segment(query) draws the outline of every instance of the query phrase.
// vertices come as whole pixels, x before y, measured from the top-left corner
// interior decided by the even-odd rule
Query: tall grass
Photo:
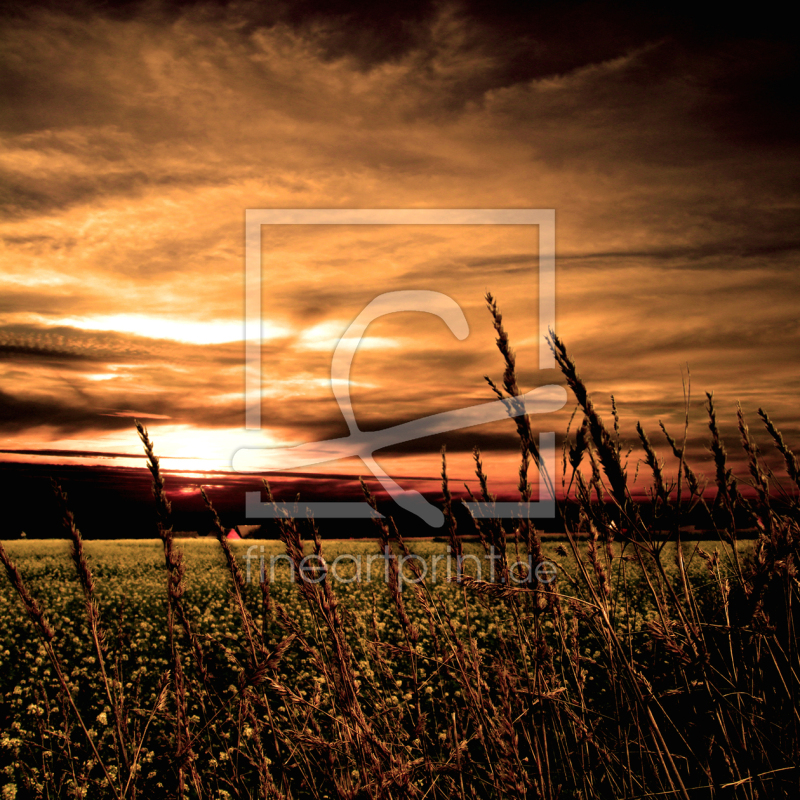
[[[57,696],[39,686],[42,714],[36,747],[25,748],[13,733],[2,740],[20,780],[6,785],[4,797],[340,798],[493,798],[800,797],[797,633],[798,493],[774,494],[741,409],[736,417],[754,494],[746,498],[730,469],[711,394],[706,401],[717,489],[710,498],[686,458],[686,437],[660,428],[679,470],[671,481],[646,430],[636,426],[644,466],[652,473],[651,502],[642,504],[633,497],[615,409],[612,429],[604,423],[562,340],[551,331],[550,346],[576,401],[580,424],[565,438],[558,512],[566,532],[556,581],[544,584],[524,572],[544,560],[540,534],[530,520],[520,520],[509,533],[497,519],[475,519],[467,531],[455,521],[444,452],[442,478],[448,548],[453,556],[463,554],[462,535],[475,533],[496,567],[493,582],[462,573],[446,593],[432,583],[413,559],[404,562],[414,578],[404,584],[396,559],[386,559],[386,584],[358,614],[347,602],[348,587],[335,584],[325,562],[325,547],[313,520],[278,519],[280,540],[292,563],[298,606],[281,603],[266,579],[248,584],[209,497],[203,494],[216,527],[240,631],[234,641],[201,633],[184,598],[186,562],[172,535],[163,475],[146,429],[136,423],[151,469],[165,564],[164,630],[168,633],[169,671],[157,680],[146,704],[127,695],[108,657],[109,642],[79,531],[60,489],[65,527],[84,600],[86,628],[96,659],[95,692],[81,695],[62,665],[60,633],[47,618],[1,542],[0,557],[57,679]],[[486,295],[505,369],[502,386],[490,386],[511,407],[520,393],[513,352],[494,298]],[[530,500],[529,468],[542,467],[528,418],[515,419],[521,447],[520,497]],[[702,513],[719,543],[710,551],[680,538],[688,513]],[[410,556],[409,547],[392,519],[376,519],[376,537],[385,555]],[[800,488],[798,461],[765,411],[758,411],[795,485]],[[487,640],[471,621],[486,604],[503,617],[495,636]],[[482,500],[494,502],[479,451],[473,457]],[[753,544],[740,542],[736,522],[744,517],[760,530]],[[283,668],[289,658],[310,667],[313,682]],[[100,735],[92,724],[102,707],[114,722]],[[146,775],[139,757],[145,747],[160,754]],[[381,617],[393,616],[397,633],[389,636]]]

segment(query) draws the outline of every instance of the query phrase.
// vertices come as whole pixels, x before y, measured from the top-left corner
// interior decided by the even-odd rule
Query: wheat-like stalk
[[[758,413],[764,423],[767,430],[773,439],[779,451],[784,458],[787,473],[790,478],[797,486],[800,490],[800,464],[796,455],[786,445],[781,434],[775,426],[767,413],[762,408],[758,408]]]
[[[163,546],[167,575],[167,589],[168,603],[167,628],[170,647],[175,700],[176,748],[178,759],[179,791],[184,792],[184,770],[188,768],[192,782],[197,787],[199,780],[190,743],[191,739],[187,708],[185,681],[176,634],[174,621],[177,616],[190,642],[203,679],[207,683],[209,678],[201,645],[191,626],[183,601],[186,566],[182,551],[175,546],[171,518],[171,505],[166,495],[164,479],[160,467],[160,463],[146,429],[139,421],[135,419],[135,425],[145,450],[148,468],[153,478],[152,489],[159,517],[158,530]]]
[[[109,705],[114,715],[117,742],[126,771],[130,776],[130,768],[126,738],[123,731],[123,710],[117,693],[113,691],[107,673],[105,661],[105,633],[101,625],[99,607],[95,594],[95,583],[84,549],[83,539],[67,504],[67,497],[60,485],[53,480],[53,488],[60,505],[63,527],[71,541],[71,556],[83,590],[86,611],[89,629],[98,663],[102,683]]]

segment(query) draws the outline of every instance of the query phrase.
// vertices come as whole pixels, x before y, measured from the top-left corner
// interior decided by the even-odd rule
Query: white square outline
[[[555,209],[245,209],[245,430],[261,430],[261,321],[262,264],[261,225],[537,225],[539,229],[539,369],[555,369],[555,359],[547,342],[548,329],[555,329]],[[549,491],[539,474],[539,501],[529,502],[524,510],[520,503],[502,502],[489,506],[481,502],[463,503],[474,515],[488,510],[494,518],[553,518],[555,514],[554,486]],[[352,516],[356,517],[375,516],[366,503],[325,502],[305,504],[305,508],[319,518]],[[280,516],[278,508],[287,504],[260,503],[260,493],[247,492],[246,515],[249,519]],[[545,468],[555,477],[555,433],[540,433],[540,451]],[[337,505],[346,513],[332,513]]]

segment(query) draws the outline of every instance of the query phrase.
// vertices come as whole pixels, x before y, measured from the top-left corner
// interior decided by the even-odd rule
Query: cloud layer
[[[1,446],[7,449],[137,450],[130,417],[135,413],[172,442],[176,459],[192,440],[224,463],[223,433],[243,427],[244,211],[248,208],[555,208],[557,221],[557,328],[601,402],[614,393],[628,439],[638,418],[649,428],[683,425],[682,375],[690,365],[693,400],[690,439],[701,447],[703,391],[713,389],[731,433],[737,398],[751,417],[757,405],[767,406],[791,442],[797,442],[798,336],[797,113],[790,101],[798,50],[775,23],[725,21],[712,30],[690,16],[618,12],[602,4],[547,4],[529,12],[464,4],[367,5],[303,4],[271,7],[188,3],[26,8],[6,17],[0,44],[6,81],[0,158],[3,258],[0,280]],[[488,288],[497,296],[516,349],[522,388],[561,381],[555,372],[538,370],[537,238],[532,230],[305,226],[264,230],[264,417],[271,442],[295,443],[347,433],[330,387],[330,358],[336,338],[371,299],[385,290],[430,289],[453,296],[466,313],[472,335],[458,343],[434,317],[398,315],[375,322],[353,368],[351,392],[358,420],[368,430],[493,398],[482,378],[503,373],[482,295]],[[466,454],[474,441],[514,460],[513,424],[453,434],[447,445]],[[437,443],[424,441],[431,458],[407,455],[410,472],[436,474]],[[564,431],[570,408],[548,419],[548,429]]]

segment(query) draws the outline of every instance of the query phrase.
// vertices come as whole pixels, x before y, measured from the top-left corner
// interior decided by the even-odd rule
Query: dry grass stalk
[[[781,434],[777,429],[766,412],[762,408],[758,408],[758,412],[775,443],[779,451],[784,458],[787,473],[790,478],[800,490],[800,464],[797,457],[786,445]]]
[[[770,501],[768,482],[767,478],[760,465],[758,458],[757,448],[751,438],[747,424],[745,420],[741,405],[737,403],[737,419],[743,448],[748,458],[748,467],[754,483],[761,504],[764,508],[769,509]]]
[[[574,361],[570,357],[562,340],[551,329],[548,339],[553,354],[587,420],[590,433],[599,458],[610,484],[613,496],[621,510],[626,510],[629,505],[626,474],[621,464],[618,451],[613,442],[612,438],[596,410],[585,385],[578,374]]]
[[[637,422],[636,428],[640,438],[646,457],[646,462],[653,474],[654,480],[655,497],[662,507],[667,505],[668,501],[668,493],[663,474],[663,464],[660,463],[656,454],[640,422]]]
[[[718,491],[715,506],[722,506],[728,511],[731,529],[734,524],[734,516],[733,512],[736,495],[736,481],[727,465],[727,452],[719,431],[716,418],[716,411],[713,400],[713,393],[707,393],[707,410],[709,418],[709,429],[712,435],[711,448],[714,458],[716,482]]]
[[[489,378],[485,378],[497,396],[502,399],[509,411],[520,412],[523,408],[518,398],[522,395],[516,376],[516,357],[510,346],[510,341],[502,322],[502,315],[492,294],[487,291],[485,298],[497,335],[496,344],[504,360],[505,365],[503,384],[507,397],[503,394]],[[555,497],[554,476],[550,476],[534,439],[528,414],[518,414],[514,419],[520,441],[521,451],[518,487],[522,504],[526,508],[531,496],[531,489],[528,479],[529,457],[533,458],[539,472],[540,478],[550,496]],[[515,533],[522,532],[528,553],[537,565],[543,560],[540,537],[530,519],[526,517]]]
[[[117,742],[125,768],[126,773],[130,775],[130,766],[128,756],[128,749],[124,732],[123,710],[121,700],[117,693],[113,690],[107,674],[105,659],[105,634],[101,625],[99,607],[95,596],[93,576],[87,560],[81,534],[75,523],[74,517],[67,504],[67,497],[60,485],[53,480],[53,488],[60,505],[63,526],[71,542],[71,554],[83,591],[87,618],[105,694],[114,716]]]
[[[258,661],[257,649],[262,649],[256,636],[257,626],[244,601],[244,595],[246,591],[246,581],[228,541],[226,531],[206,492],[205,487],[200,487],[201,495],[212,517],[217,539],[224,554],[233,585],[233,594],[250,650],[253,666]]]
[[[192,782],[198,788],[199,779],[194,762],[194,754],[191,748],[191,737],[187,709],[185,682],[174,622],[177,615],[191,644],[204,681],[209,680],[200,643],[193,631],[186,612],[183,600],[186,565],[181,550],[175,547],[171,519],[171,506],[165,492],[165,485],[159,462],[146,428],[136,419],[135,424],[146,454],[148,467],[153,478],[152,489],[159,517],[158,530],[163,545],[167,575],[167,589],[168,601],[167,628],[170,647],[175,702],[176,738],[176,751],[179,762],[178,767],[179,793],[183,793],[185,787],[184,771],[188,768]]]
[[[496,343],[505,363],[505,369],[503,379],[503,387],[508,395],[506,398],[502,393],[488,377],[485,378],[499,398],[503,399],[509,409],[521,410],[518,398],[522,393],[517,383],[515,367],[516,363],[516,357],[510,346],[509,337],[502,324],[502,315],[499,310],[495,298],[487,291],[485,298],[497,336]],[[529,417],[523,414],[514,418],[524,450],[532,455],[538,467],[542,462],[536,445],[533,439]]]
[[[446,448],[443,446],[441,450],[442,469],[441,470],[441,481],[443,497],[443,509],[447,531],[447,535],[450,551],[459,561],[463,558],[463,548],[460,540],[457,534],[457,524],[452,509],[452,497],[449,489],[449,485],[446,462]]]

